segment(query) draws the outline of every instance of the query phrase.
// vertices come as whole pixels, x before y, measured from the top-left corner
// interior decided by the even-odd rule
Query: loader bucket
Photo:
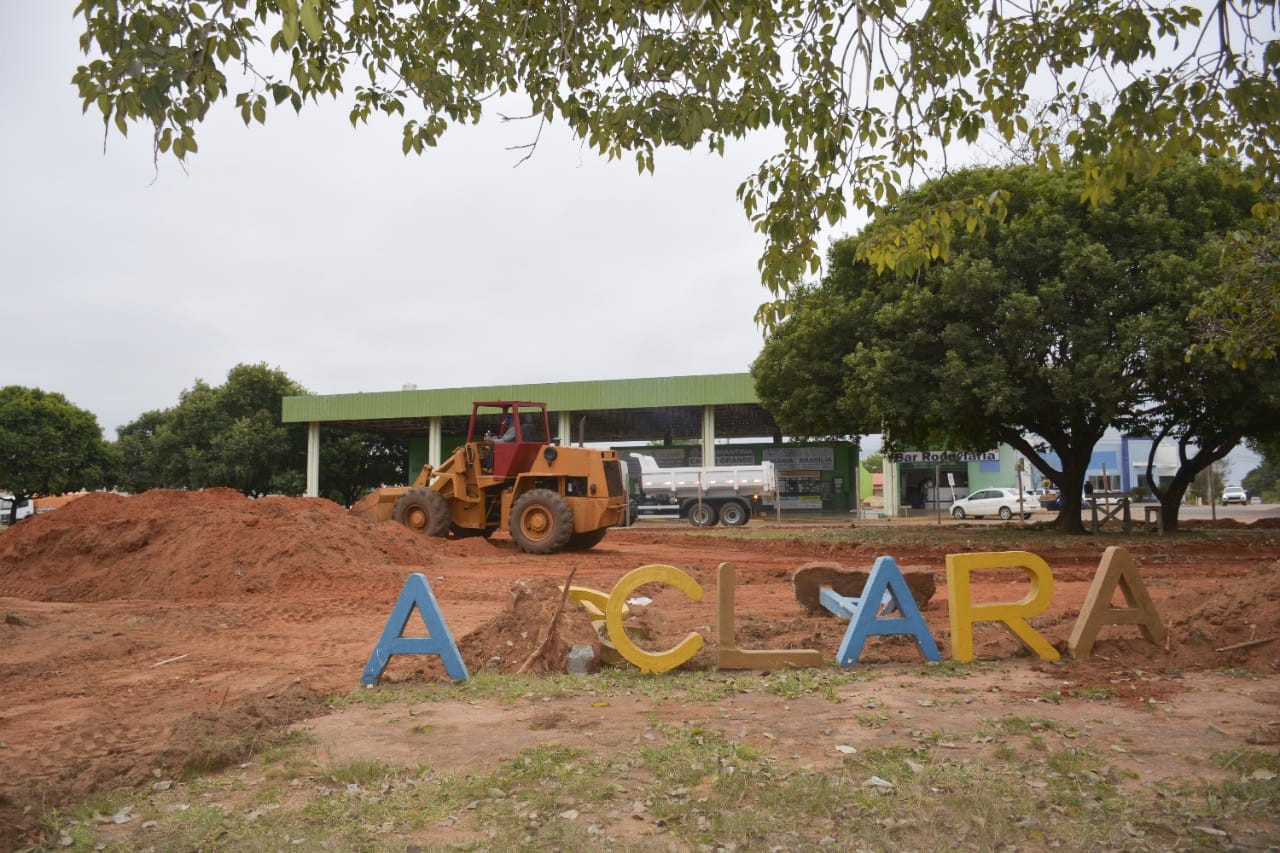
[[[370,493],[352,505],[349,511],[352,515],[374,523],[391,520],[394,507],[397,500],[407,491],[407,487],[386,487]]]

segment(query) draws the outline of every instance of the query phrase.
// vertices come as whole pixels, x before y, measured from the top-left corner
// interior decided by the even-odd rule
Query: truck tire
[[[425,488],[412,488],[399,498],[395,503],[392,514],[393,519],[412,530],[434,537],[443,537],[448,534],[452,521],[447,499],[437,491]]]
[[[574,532],[573,509],[555,492],[545,489],[533,489],[517,498],[511,509],[510,524],[510,534],[520,549],[529,553],[546,554],[561,550],[566,546]]]
[[[584,532],[574,532],[569,538],[567,548],[571,550],[589,550],[601,542],[605,537],[609,528],[601,528],[597,530]]]
[[[750,510],[742,501],[730,500],[722,504],[719,511],[719,521],[727,527],[738,527],[746,525],[750,518]]]
[[[705,501],[699,504],[695,502],[691,504],[688,514],[689,522],[696,527],[710,527],[715,526],[718,520],[718,512],[716,506]]]

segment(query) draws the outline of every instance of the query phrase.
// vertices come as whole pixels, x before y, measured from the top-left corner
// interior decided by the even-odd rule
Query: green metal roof
[[[481,400],[529,400],[545,402],[551,411],[572,411],[601,409],[759,403],[750,373],[691,376],[474,387],[433,390],[417,390],[287,397],[283,401],[283,422],[300,422],[346,420],[374,420],[392,418],[470,415],[473,402]]]
[[[718,435],[763,435],[777,430],[771,418],[760,406],[750,373],[591,381],[286,397],[283,402],[283,422],[318,422],[351,429],[404,433],[424,431],[428,417],[446,418],[446,431],[456,427],[456,418],[469,418],[474,400],[524,400],[545,402],[551,412],[592,413],[593,434],[602,431],[614,436],[635,430],[639,421],[647,421],[642,430],[671,429],[682,435],[699,429],[701,406],[717,406]],[[625,428],[620,421],[631,421]]]

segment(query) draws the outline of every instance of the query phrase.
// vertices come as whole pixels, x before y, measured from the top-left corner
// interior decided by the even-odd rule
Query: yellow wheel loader
[[[500,528],[507,529],[521,550],[537,554],[594,547],[623,517],[628,503],[619,459],[614,451],[559,446],[550,442],[546,404],[514,401],[474,402],[466,442],[438,467],[426,465],[411,486],[383,488],[359,502],[351,511],[373,521],[393,519],[414,530],[436,537],[487,537]]]

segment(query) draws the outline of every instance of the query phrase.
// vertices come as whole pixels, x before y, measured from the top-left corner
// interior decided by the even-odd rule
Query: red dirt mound
[[[592,647],[595,659],[599,661],[599,638],[585,611],[572,600],[566,601],[555,623],[553,636],[547,642],[547,635],[562,598],[561,586],[556,581],[544,578],[518,582],[510,588],[506,607],[491,620],[462,638],[458,646],[470,672],[484,670],[508,673],[516,673],[528,662],[527,672],[566,672],[569,651],[573,645],[588,645]]]
[[[523,671],[536,674],[566,672],[570,649],[576,645],[586,645],[592,648],[596,669],[600,660],[600,639],[585,610],[572,600],[566,600],[552,627],[553,616],[561,606],[562,594],[560,584],[551,578],[519,579],[509,589],[505,605],[488,621],[456,640],[459,651],[471,676],[483,671],[508,674]],[[385,682],[422,679],[438,681],[447,677],[443,664],[437,656],[413,659],[406,657],[392,663],[389,674],[382,677]],[[393,673],[398,669],[406,674],[399,676]]]
[[[0,594],[33,600],[90,601],[124,598],[175,600],[229,596],[314,586],[324,575],[394,565],[419,568],[431,564],[441,544],[416,535],[397,525],[373,525],[351,516],[342,507],[324,499],[272,497],[252,500],[231,489],[212,489],[196,492],[154,490],[132,497],[101,493],[88,495],[54,512],[43,514],[7,531],[0,541]]]

